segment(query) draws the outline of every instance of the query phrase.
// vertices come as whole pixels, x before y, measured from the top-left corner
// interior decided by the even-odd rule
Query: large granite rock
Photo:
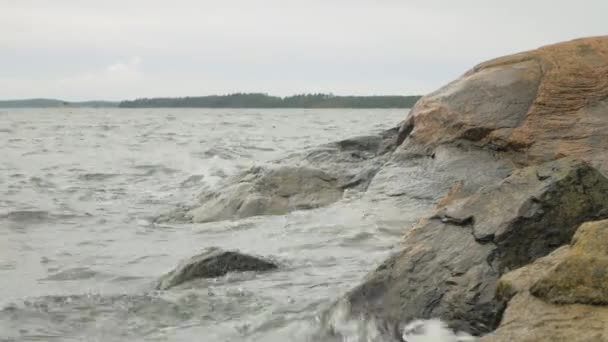
[[[569,156],[590,161],[604,172],[608,169],[608,137],[605,133],[608,128],[606,116],[608,109],[608,35],[571,41],[543,47],[538,49],[492,60],[478,65],[453,82],[419,100],[412,110],[411,121],[405,126],[411,131],[404,145],[430,150],[439,145],[462,140],[507,153],[521,164],[527,165]]]
[[[538,259],[533,263],[503,275],[498,283],[497,298],[507,306],[500,325],[496,331],[481,338],[479,342],[508,342],[512,341],[533,342],[565,342],[608,341],[608,305],[584,305],[588,304],[606,304],[607,297],[606,288],[607,280],[606,249],[608,245],[608,221],[604,221],[585,223],[576,233],[572,246],[563,246],[546,257]]]
[[[370,189],[391,187],[390,179],[401,169],[403,178],[413,175],[422,180],[402,193],[413,194],[436,204],[436,212],[417,224],[407,232],[402,242],[402,251],[384,262],[335,306],[342,309],[347,306],[351,317],[365,317],[386,338],[401,339],[398,325],[415,319],[439,317],[447,321],[451,327],[478,335],[490,332],[499,325],[507,301],[496,295],[497,281],[503,274],[527,265],[569,242],[580,222],[608,217],[608,183],[602,174],[608,174],[608,65],[608,36],[576,40],[548,46],[482,63],[453,82],[422,98],[414,107],[398,132],[396,142],[399,146],[371,182]],[[525,290],[521,300],[554,306],[541,308],[551,316],[563,309],[555,303],[583,303],[604,304],[605,291],[600,284],[604,278],[603,241],[581,253],[575,246],[567,261],[536,283],[527,285],[539,299]],[[450,165],[467,165],[435,174],[428,165],[435,166],[438,159],[445,159],[446,150],[450,155]],[[526,311],[519,323],[518,338],[500,340],[522,340],[526,328],[543,319],[525,321],[535,311]],[[577,340],[575,331],[596,325],[578,319],[570,325],[572,340]],[[502,180],[494,167],[513,170],[512,175]],[[552,333],[557,340],[566,340]],[[569,278],[578,274],[579,280]]]
[[[208,248],[201,253],[181,262],[175,269],[160,278],[157,284],[157,289],[165,290],[183,283],[200,278],[213,278],[222,276],[230,272],[265,271],[276,269],[278,266],[273,262],[234,251],[227,251],[217,248]]]
[[[469,196],[461,198],[455,196],[442,204],[435,214],[408,232],[403,241],[403,250],[387,260],[368,276],[361,285],[352,290],[345,299],[353,315],[371,316],[377,321],[395,325],[415,319],[440,317],[453,328],[478,335],[491,331],[498,325],[503,307],[495,298],[496,283],[503,273],[522,266],[569,242],[579,224],[599,216],[608,216],[608,180],[587,163],[567,158],[518,170],[498,184],[487,186]]]

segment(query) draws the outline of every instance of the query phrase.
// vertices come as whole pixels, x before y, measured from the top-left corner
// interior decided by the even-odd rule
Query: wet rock
[[[203,195],[200,200],[200,204],[190,209],[183,214],[188,221],[197,222],[204,222],[242,218],[261,215],[281,215],[296,210],[318,208],[332,203],[342,198],[343,190],[336,178],[320,170],[308,167],[278,166],[276,167],[255,167],[243,174],[229,181],[227,185],[218,191]]]
[[[357,137],[319,146],[307,151],[290,155],[275,161],[269,165],[254,167],[243,173],[230,178],[213,191],[201,194],[198,204],[178,208],[157,218],[155,222],[207,222],[264,215],[280,215],[297,210],[312,209],[326,206],[341,199],[345,189],[353,189],[365,191],[376,174],[396,147],[398,128],[381,132],[377,135]]]
[[[399,128],[396,127],[388,130],[382,131],[375,135],[361,136],[351,138],[322,145],[300,153],[296,153],[276,161],[282,164],[314,167],[333,175],[338,181],[341,187],[365,191],[376,174],[389,159],[397,146]]]
[[[536,164],[566,156],[571,156],[591,162],[603,172],[608,171],[608,137],[605,133],[608,128],[608,121],[605,114],[608,110],[608,84],[605,79],[608,72],[608,35],[576,40],[547,46],[534,50],[495,59],[478,65],[458,79],[419,100],[412,110],[412,122],[408,126],[411,131],[404,143],[405,147],[415,145],[430,151],[437,146],[463,141],[506,153],[520,163],[526,165]]]
[[[161,277],[157,285],[158,289],[165,290],[189,281],[200,278],[213,278],[222,276],[230,272],[265,271],[276,269],[278,266],[273,262],[256,257],[240,253],[236,251],[227,251],[217,248],[209,248],[201,253],[181,262],[176,268],[167,274]]]
[[[497,326],[503,307],[495,298],[496,283],[503,273],[522,266],[549,253],[561,245],[568,243],[580,223],[608,214],[608,180],[586,163],[568,158],[518,170],[498,184],[484,187],[471,195],[460,198],[456,196],[438,209],[437,213],[408,232],[402,244],[403,250],[387,260],[366,278],[364,282],[349,293],[344,300],[348,302],[353,315],[361,314],[374,316],[380,321],[399,323],[413,320],[439,317],[449,323],[451,328],[479,335],[490,331]]]
[[[500,325],[494,332],[480,338],[479,342],[509,342],[513,341],[530,342],[552,342],[556,341],[571,342],[604,341],[608,340],[608,306],[586,305],[579,304],[565,305],[553,304],[535,296],[531,295],[531,287],[546,278],[561,264],[571,257],[569,246],[563,246],[545,257],[538,259],[533,263],[503,275],[500,279],[497,290],[497,299],[503,302],[507,306]]]
[[[531,293],[544,300],[559,304],[572,304],[576,303],[585,304],[608,305],[608,220],[585,223],[578,229],[573,239],[571,247],[561,262],[549,271],[532,286]]]
[[[401,126],[395,143],[398,147],[369,184],[368,193],[382,193],[404,201],[404,210],[410,211],[412,198],[426,203],[436,203],[436,212],[428,215],[406,234],[402,243],[403,250],[385,261],[339,303],[340,308],[347,305],[353,316],[371,317],[382,326],[420,319],[439,317],[447,321],[452,328],[480,335],[493,330],[499,323],[506,302],[495,296],[496,283],[502,274],[526,265],[569,242],[579,223],[607,217],[608,184],[602,173],[608,174],[608,119],[608,84],[605,76],[608,72],[608,36],[581,39],[553,45],[479,64],[455,81],[424,97],[417,103]],[[599,270],[604,261],[597,250],[564,261],[564,271],[586,262],[580,269],[582,280],[574,281],[565,273],[557,271],[535,285],[534,292],[545,301],[603,303],[604,293],[598,287],[605,274]],[[394,190],[398,177],[416,180],[407,185]],[[513,172],[508,178],[498,181],[499,170]],[[528,324],[522,319],[520,328],[523,332]]]

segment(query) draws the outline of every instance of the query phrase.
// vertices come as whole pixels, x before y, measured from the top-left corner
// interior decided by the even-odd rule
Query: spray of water
[[[449,328],[447,324],[439,319],[415,320],[408,323],[398,328],[379,320],[372,316],[360,315],[352,315],[347,302],[341,301],[328,314],[325,318],[325,329],[332,332],[333,340],[326,337],[317,340],[329,341],[352,342],[474,342],[478,339],[466,332],[456,332]]]
[[[404,342],[471,342],[476,341],[476,338],[466,333],[451,331],[445,323],[438,319],[432,319],[430,320],[416,320],[411,322],[404,327],[402,338]]]

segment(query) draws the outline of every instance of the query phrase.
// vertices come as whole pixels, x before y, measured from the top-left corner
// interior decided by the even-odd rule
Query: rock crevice
[[[497,185],[489,185],[469,196],[452,201],[424,223],[408,232],[402,244],[403,250],[370,274],[363,284],[351,291],[346,297],[354,312],[372,313],[381,319],[396,322],[406,322],[414,319],[440,317],[457,329],[479,335],[489,332],[497,326],[503,309],[494,297],[497,282],[501,274],[522,266],[569,242],[577,226],[583,222],[593,219],[608,209],[608,180],[585,162],[569,159],[561,160],[518,170]],[[540,181],[536,175],[551,170],[551,176]]]

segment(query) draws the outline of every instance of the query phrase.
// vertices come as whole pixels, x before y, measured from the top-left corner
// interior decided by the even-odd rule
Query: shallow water
[[[151,218],[179,204],[193,201],[197,194],[240,170],[327,142],[374,132],[397,125],[406,116],[404,110],[188,109],[31,109],[23,110],[0,110],[0,325],[0,341],[307,341],[316,327],[319,313],[354,285],[392,250],[405,228],[398,208],[386,208],[386,203],[351,193],[340,202],[326,208],[277,216],[256,217],[242,220],[190,225],[153,224]],[[211,245],[272,258],[282,264],[279,271],[261,274],[230,274],[219,279],[197,281],[163,292],[153,290],[154,281],[182,260]]]

